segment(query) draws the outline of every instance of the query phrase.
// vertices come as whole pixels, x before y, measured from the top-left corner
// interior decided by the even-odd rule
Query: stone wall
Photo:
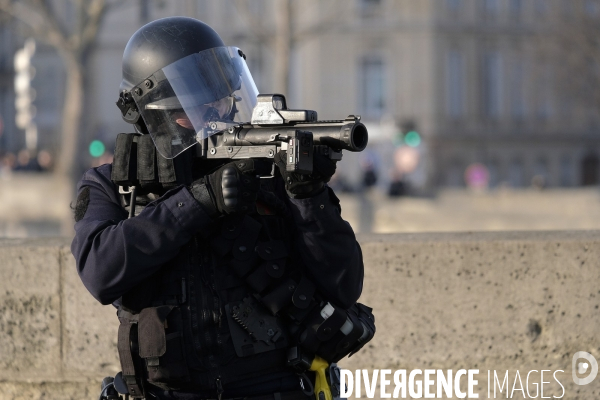
[[[588,351],[600,359],[600,231],[534,232],[406,234],[360,236],[365,262],[365,288],[361,301],[373,307],[377,320],[377,336],[362,352],[341,363],[343,368],[358,369],[479,369],[479,398],[487,398],[487,370],[496,370],[501,377],[508,369],[511,388],[518,369],[525,385],[525,375],[531,370],[564,370],[556,375],[565,389],[564,399],[590,399],[600,397],[600,376],[588,386],[576,386],[571,379],[571,358],[576,351]],[[87,292],[77,276],[67,239],[5,240],[0,241],[0,399],[66,399],[97,398],[101,379],[119,371],[116,347],[117,320],[112,306],[101,306]],[[545,396],[561,396],[561,389],[548,374]],[[518,391],[513,398],[521,398]]]

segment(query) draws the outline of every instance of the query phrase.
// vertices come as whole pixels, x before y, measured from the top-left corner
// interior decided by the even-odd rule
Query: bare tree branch
[[[52,46],[62,52],[69,50],[66,43],[66,39],[61,30],[55,23],[51,23],[54,16],[47,14],[47,7],[40,8],[37,6],[38,2],[26,4],[19,2],[14,3],[8,0],[3,0],[0,4],[0,11],[3,11],[29,28],[31,36]]]
[[[340,13],[337,1],[330,1],[326,12],[322,12],[320,2],[318,6],[318,17],[315,22],[300,30],[295,27],[302,19],[295,6],[303,3],[286,0],[278,0],[274,2],[275,22],[275,32],[274,36],[265,25],[265,19],[255,15],[249,7],[249,0],[235,0],[236,9],[242,18],[246,20],[249,29],[259,42],[268,42],[275,52],[275,63],[274,84],[277,89],[288,95],[290,85],[289,73],[292,53],[303,41],[328,31],[340,25],[340,21],[345,17],[350,7],[343,7]]]
[[[264,42],[270,41],[274,39],[274,34],[265,27],[264,20],[253,13],[249,6],[249,0],[235,0],[235,6],[238,13],[242,18],[246,20],[248,28],[252,33],[259,41]]]
[[[68,32],[65,28],[61,26],[60,22],[57,17],[55,12],[49,3],[43,0],[30,0],[29,3],[30,7],[26,7],[27,1],[21,3],[24,9],[34,9],[41,15],[44,20],[44,26],[48,34],[54,36],[64,44],[60,47],[69,47]],[[27,10],[23,10],[23,12],[27,12]]]
[[[55,48],[59,54],[65,66],[66,76],[64,91],[65,95],[63,107],[60,132],[61,154],[55,171],[58,176],[74,180],[79,172],[77,166],[79,136],[82,120],[83,105],[85,98],[85,80],[86,69],[84,65],[86,56],[96,43],[99,30],[106,12],[111,5],[119,4],[118,0],[71,0],[76,12],[74,18],[69,20],[61,19],[60,10],[53,8],[51,2],[43,0],[21,0],[17,2],[9,0],[0,0],[0,10],[11,16],[15,20],[22,22],[28,29],[34,38],[46,43]]]
[[[81,33],[81,48],[85,51],[92,43],[96,39],[100,24],[108,8],[105,0],[93,0],[87,10],[87,19],[82,32]]]
[[[307,39],[310,37],[315,37],[327,32],[340,25],[339,24],[352,8],[347,6],[339,8],[335,1],[331,1],[328,10],[323,13],[324,16],[311,25],[299,31],[294,34],[294,40],[298,43]]]

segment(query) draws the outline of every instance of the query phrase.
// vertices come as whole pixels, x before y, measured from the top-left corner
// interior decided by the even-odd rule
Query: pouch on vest
[[[183,184],[188,185],[193,181],[193,162],[194,156],[193,151],[186,151],[174,159],[167,159],[161,156],[156,150],[154,143],[148,135],[121,133],[117,135],[111,176],[111,180],[118,186],[134,186],[143,189],[145,193],[158,193]]]
[[[356,303],[344,313],[350,323],[343,324],[346,327],[336,331],[334,335],[327,338],[322,336],[323,341],[320,345],[316,353],[323,358],[330,362],[337,362],[345,356],[351,356],[357,352],[372,339],[376,331],[375,324],[375,318],[372,313],[372,309],[360,303]]]
[[[148,373],[148,381],[160,387],[167,383],[169,387],[190,381],[188,368],[185,359],[185,354],[183,344],[183,325],[179,308],[170,306],[151,307],[143,309],[139,315],[138,329],[139,355],[145,360]]]
[[[241,302],[230,303],[225,306],[230,331],[235,350],[238,357],[244,357],[277,349],[286,348],[288,345],[287,334],[283,328],[279,324],[278,318],[272,315],[259,303],[252,296],[248,296]]]

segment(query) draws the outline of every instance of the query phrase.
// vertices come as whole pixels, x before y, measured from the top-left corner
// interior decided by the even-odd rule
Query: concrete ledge
[[[377,320],[377,336],[365,350],[340,364],[346,369],[369,369],[479,369],[480,398],[486,398],[486,370],[509,371],[511,385],[516,369],[525,374],[530,370],[565,370],[559,377],[569,398],[600,398],[600,377],[588,386],[576,386],[571,379],[571,357],[577,351],[588,351],[600,359],[600,231],[560,232],[521,232],[404,234],[359,236],[365,259],[365,289],[361,301],[373,307]],[[116,348],[117,320],[112,306],[101,306],[88,294],[77,276],[67,239],[5,240],[0,241],[0,399],[64,399],[97,396],[101,379],[120,370]],[[561,395],[560,388],[544,395]]]
[[[569,398],[600,398],[600,382],[585,386],[575,386],[571,378],[571,359],[574,353],[581,350],[600,356],[600,284],[600,231],[576,231],[572,232],[510,232],[371,235],[360,237],[366,263],[365,290],[361,300],[373,307],[376,315],[378,332],[376,338],[367,350],[346,361],[343,365],[349,369],[368,368],[411,369],[479,369],[480,398],[487,398],[487,370],[496,370],[502,373],[509,370],[511,388],[517,370],[524,374],[531,370],[565,370],[559,377]],[[555,384],[552,395],[560,396],[562,390]]]
[[[114,308],[102,306],[93,299],[83,286],[77,275],[74,261],[69,249],[70,240],[59,238],[45,239],[0,239],[0,335],[0,399],[70,399],[94,397],[98,395],[102,377],[116,373],[120,370],[116,349],[116,337],[118,325]]]

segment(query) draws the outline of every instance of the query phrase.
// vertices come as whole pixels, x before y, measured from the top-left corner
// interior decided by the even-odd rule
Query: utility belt
[[[267,353],[259,360],[268,368],[257,368],[256,361],[251,359],[237,360],[232,366],[220,365],[218,378],[210,371],[203,371],[189,367],[182,332],[168,333],[166,328],[171,323],[175,323],[179,313],[178,307],[170,306],[147,307],[138,314],[133,314],[121,308],[118,312],[120,322],[117,345],[122,371],[119,378],[123,383],[124,392],[135,398],[144,397],[146,382],[165,390],[193,390],[198,388],[211,389],[218,393],[222,393],[224,384],[250,377],[282,370],[286,366],[285,351]]]
[[[302,391],[294,391],[292,392],[288,392],[276,393],[272,394],[253,397],[241,397],[237,398],[225,399],[223,400],[300,400],[313,399],[314,397],[312,394],[309,396]]]
[[[304,391],[300,391],[278,392],[266,395],[237,397],[207,398],[202,400],[302,400],[313,399],[315,398],[313,393],[308,394]],[[121,400],[124,398],[120,394],[128,394],[123,392],[122,386],[123,384],[121,375],[117,375],[117,378],[109,377],[104,378],[100,395],[98,400]],[[152,393],[152,396],[156,398],[160,398],[159,394]],[[120,392],[117,388],[121,389]]]
[[[294,391],[290,392],[279,392],[271,394],[252,397],[244,396],[245,397],[225,398],[220,399],[222,400],[301,400],[314,399],[314,395],[307,396],[303,391]],[[220,400],[218,399],[202,399],[205,400]]]

